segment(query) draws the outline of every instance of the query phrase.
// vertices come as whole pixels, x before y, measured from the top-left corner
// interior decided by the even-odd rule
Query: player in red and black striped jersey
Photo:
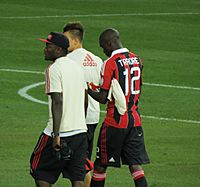
[[[141,92],[142,80],[142,70],[143,66],[139,57],[127,49],[122,47],[119,36],[119,32],[116,30],[111,28],[103,31],[100,36],[99,41],[100,46],[103,48],[104,52],[109,58],[104,63],[102,69],[102,83],[99,92],[95,92],[88,88],[88,93],[97,101],[104,104],[107,103],[107,113],[101,128],[98,140],[96,157],[93,176],[92,175],[91,187],[103,187],[106,179],[106,168],[109,166],[120,167],[122,161],[122,164],[128,165],[136,187],[147,187],[147,182],[142,169],[141,164],[149,163],[149,159],[145,148],[143,131],[139,112],[138,111],[138,103]],[[122,115],[120,114],[116,105],[115,100],[109,101],[107,98],[113,79],[117,79],[125,97],[127,111]]]
[[[102,69],[103,84],[101,85],[101,89],[108,90],[109,90],[111,85],[111,81],[113,78],[117,79],[122,89],[124,94],[125,94],[128,111],[124,114],[126,115],[120,115],[118,112],[114,101],[108,102],[107,113],[106,117],[105,122],[106,123],[117,128],[127,128],[128,124],[128,119],[131,114],[134,118],[134,126],[141,126],[141,123],[139,115],[137,111],[139,98],[141,91],[142,77],[141,79],[142,65],[140,58],[134,54],[130,52],[125,48],[121,48],[116,51],[113,52],[111,57],[104,63],[103,70]]]

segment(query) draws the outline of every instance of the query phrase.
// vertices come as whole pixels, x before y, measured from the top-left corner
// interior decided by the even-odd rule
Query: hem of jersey
[[[92,125],[100,123],[98,122],[95,122],[91,123],[86,123],[86,125]]]
[[[62,137],[67,137],[75,135],[82,133],[86,133],[88,131],[86,129],[83,129],[79,130],[75,130],[67,132],[59,132],[59,136]],[[43,133],[49,136],[51,136],[51,133],[53,133],[49,131],[45,129],[44,129]]]
[[[86,121],[86,124],[94,124],[99,123],[99,120],[95,121]]]

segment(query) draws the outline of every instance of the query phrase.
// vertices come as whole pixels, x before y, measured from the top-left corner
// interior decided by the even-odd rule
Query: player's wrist
[[[60,133],[58,132],[52,132],[51,135],[52,138],[59,137],[60,135]]]

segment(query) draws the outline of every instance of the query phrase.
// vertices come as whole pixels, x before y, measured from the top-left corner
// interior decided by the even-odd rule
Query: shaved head
[[[119,33],[116,29],[112,28],[109,28],[105,30],[100,34],[99,40],[102,41],[109,41],[113,38],[118,38],[119,40]]]
[[[100,35],[99,39],[99,43],[100,47],[102,47],[104,51],[104,52],[107,56],[111,56],[112,52],[117,49],[122,48],[122,44],[121,44],[118,30],[117,30],[113,28],[108,28],[104,30]]]

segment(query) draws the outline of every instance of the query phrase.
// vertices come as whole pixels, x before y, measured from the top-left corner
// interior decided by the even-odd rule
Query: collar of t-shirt
[[[112,56],[119,53],[129,52],[130,51],[126,48],[122,48],[120,49],[114,50],[111,55]]]

